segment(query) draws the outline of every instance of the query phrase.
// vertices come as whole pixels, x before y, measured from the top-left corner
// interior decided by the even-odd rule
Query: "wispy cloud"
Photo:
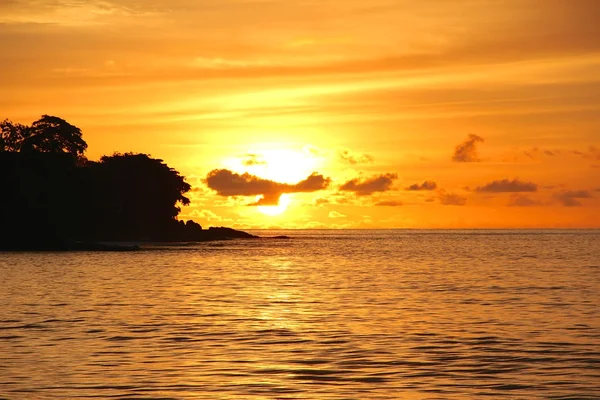
[[[554,198],[560,202],[563,206],[568,207],[576,207],[584,205],[578,200],[585,199],[589,199],[593,198],[590,192],[586,190],[576,190],[574,191],[570,190],[555,193]]]
[[[483,143],[484,139],[477,135],[469,134],[467,140],[456,146],[452,159],[455,162],[479,162],[478,149],[477,147],[479,143]]]
[[[334,218],[332,219],[340,218],[344,218],[347,216],[336,211],[331,211],[328,215],[329,218]]]
[[[530,207],[543,205],[544,204],[536,200],[534,200],[527,196],[523,195],[513,195],[510,199],[508,205],[510,207]]]
[[[441,203],[441,204],[451,206],[465,206],[467,202],[467,198],[463,196],[453,193],[449,193],[442,191],[439,195],[439,199]]]
[[[374,205],[376,206],[395,207],[403,206],[403,204],[401,201],[391,200],[387,200],[383,201],[380,201],[375,203]]]
[[[243,156],[242,164],[246,166],[262,165],[266,165],[267,161],[261,156],[256,154],[252,154],[250,153]]]
[[[342,161],[352,165],[365,164],[373,163],[374,159],[373,155],[368,154],[354,153],[347,149],[338,151],[338,156]]]
[[[0,2],[0,23],[11,24],[42,24],[77,27],[121,23],[132,17],[138,18],[156,14],[156,11],[132,2],[96,0],[13,0],[6,2]],[[139,22],[130,20],[129,22]]]

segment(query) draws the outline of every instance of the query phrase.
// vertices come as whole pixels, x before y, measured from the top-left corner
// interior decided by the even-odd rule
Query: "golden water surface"
[[[156,246],[134,253],[0,253],[0,399],[124,398],[130,399],[422,399],[513,398],[522,399],[600,399],[600,231],[380,231],[292,231],[290,240],[270,239],[221,242],[182,246]]]

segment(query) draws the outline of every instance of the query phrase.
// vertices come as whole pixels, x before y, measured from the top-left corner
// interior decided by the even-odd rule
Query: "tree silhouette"
[[[179,173],[159,159],[151,158],[148,154],[120,153],[102,157],[99,161],[87,161],[83,155],[87,146],[78,128],[57,117],[45,115],[30,126],[15,124],[7,120],[0,122],[0,249],[70,249],[84,243],[94,244],[100,241],[193,241],[253,237],[247,233],[224,228],[204,230],[200,225],[192,221],[183,222],[176,219],[180,211],[179,205],[188,205],[191,201],[184,195],[192,188]]]
[[[32,132],[31,127],[20,124],[13,124],[10,120],[5,120],[0,123],[0,152],[19,152],[23,141],[31,136]]]
[[[60,118],[47,115],[43,115],[40,119],[36,121],[30,126],[19,124],[13,124],[10,120],[5,120],[0,123],[0,151],[21,152],[38,152],[61,153],[68,153],[72,155],[76,158],[81,158],[87,148],[87,144],[82,138],[81,130],[77,127]]]
[[[152,158],[145,154],[117,153],[111,156],[103,156],[99,162],[89,162],[85,168],[83,186],[87,195],[83,204],[91,205],[92,213],[87,213],[90,219],[96,219],[96,223],[102,227],[101,232],[118,231],[124,237],[156,237],[166,230],[175,220],[180,211],[178,204],[188,205],[191,201],[183,195],[192,188],[177,171],[167,166],[162,160]]]

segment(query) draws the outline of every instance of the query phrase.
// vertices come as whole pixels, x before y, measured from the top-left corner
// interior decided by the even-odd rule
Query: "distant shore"
[[[157,241],[144,239],[111,240],[110,238],[103,240],[72,240],[56,241],[50,240],[42,242],[38,241],[11,243],[0,243],[0,251],[120,251],[124,252],[140,250],[145,243],[158,243],[162,244],[181,243],[193,243],[239,239],[259,239],[260,237],[246,232],[225,227],[210,227],[209,229],[197,231],[192,236],[186,237],[184,241],[180,236],[169,240],[169,238]]]

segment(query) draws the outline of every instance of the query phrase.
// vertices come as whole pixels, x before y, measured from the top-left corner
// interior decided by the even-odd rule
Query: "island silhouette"
[[[118,153],[101,157],[99,161],[90,161],[84,155],[87,145],[79,128],[58,117],[45,115],[30,125],[16,124],[8,120],[0,121],[0,250],[130,250],[138,247],[122,243],[157,242],[188,242],[258,237],[248,233],[224,227],[203,228],[196,222],[179,220],[180,205],[187,205],[191,202],[184,194],[192,189],[180,173],[163,162],[146,154],[132,153]]]

